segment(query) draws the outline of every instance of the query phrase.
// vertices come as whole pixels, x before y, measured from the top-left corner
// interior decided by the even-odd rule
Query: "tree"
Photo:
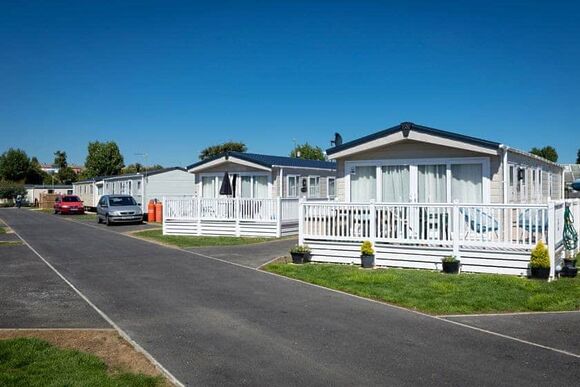
[[[0,155],[0,179],[3,179],[11,181],[24,181],[29,170],[30,160],[27,155],[23,150],[10,148],[9,150]]]
[[[202,150],[199,155],[199,160],[205,160],[212,157],[223,153],[232,151],[239,152],[247,152],[247,147],[244,143],[240,142],[229,141],[221,144],[210,146]]]
[[[0,182],[0,199],[13,199],[20,195],[24,197],[26,196],[27,192],[23,185],[10,182]]]
[[[536,155],[545,159],[553,162],[557,162],[558,158],[558,154],[555,148],[551,146],[546,146],[542,148],[537,148],[535,147],[531,149],[530,153]]]
[[[85,165],[86,170],[83,175],[89,178],[97,176],[109,176],[118,175],[124,166],[124,160],[116,143],[114,142],[103,142],[95,141],[88,144],[88,154],[86,158]]]
[[[36,157],[31,157],[28,170],[26,177],[26,184],[42,184],[45,178],[48,174],[41,169],[41,165]]]
[[[63,168],[59,168],[59,170],[57,174],[57,180],[62,184],[67,184],[67,185],[77,181],[78,180],[78,176],[76,172],[70,167],[67,166]]]
[[[307,142],[303,144],[298,144],[290,153],[290,157],[306,159],[311,160],[320,160],[324,161],[326,159],[323,150],[317,146],[312,146]]]
[[[155,164],[151,166],[143,166],[143,165],[139,163],[134,163],[136,164],[131,164],[125,167],[121,172],[121,174],[129,174],[142,173],[148,171],[152,171],[162,169],[164,167],[158,164]]]
[[[54,165],[60,169],[62,168],[66,168],[68,165],[66,152],[58,150],[53,154],[55,155],[54,164]]]
[[[578,149],[577,154],[576,164],[580,164],[580,149]]]

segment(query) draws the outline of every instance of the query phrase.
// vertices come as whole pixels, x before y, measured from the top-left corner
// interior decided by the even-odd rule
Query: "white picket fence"
[[[262,199],[236,198],[204,198],[182,197],[165,197],[163,201],[163,233],[167,235],[220,235],[243,236],[266,236],[277,237],[298,234],[298,199],[288,198]]]
[[[354,263],[359,257],[358,248],[363,240],[369,240],[375,245],[377,265],[425,268],[437,268],[443,256],[452,254],[461,259],[463,271],[523,274],[527,269],[530,250],[541,240],[547,243],[552,261],[552,277],[556,266],[563,254],[564,209],[569,205],[576,220],[575,225],[579,229],[580,217],[580,200],[565,201],[551,201],[545,204],[475,204],[371,203],[305,202],[300,204],[299,215],[299,242],[309,244],[313,251],[313,259],[328,262]]]

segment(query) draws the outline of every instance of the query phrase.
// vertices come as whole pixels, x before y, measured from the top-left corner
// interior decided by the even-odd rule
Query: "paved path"
[[[255,244],[232,246],[220,246],[197,248],[190,248],[186,250],[221,259],[253,268],[257,268],[272,260],[289,254],[289,250],[297,243],[297,239],[291,238]]]
[[[0,329],[5,328],[112,328],[109,324],[54,272],[26,246],[22,245],[0,246]]]
[[[567,351],[580,354],[580,312],[572,312],[568,313],[554,313],[498,315],[463,316],[449,317],[448,319],[484,329],[502,333],[519,338],[523,340],[532,341],[544,345],[558,348]]]
[[[28,211],[2,210],[0,216],[114,321],[184,383],[202,385],[434,385],[572,385],[580,378],[580,358],[453,324],[447,321],[372,302],[187,252],[163,247],[111,232]]]

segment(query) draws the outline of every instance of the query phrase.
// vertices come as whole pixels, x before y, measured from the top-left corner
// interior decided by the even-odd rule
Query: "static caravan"
[[[73,183],[73,188],[74,194],[80,197],[84,204],[85,208],[95,208],[97,203],[99,199],[103,194],[103,181],[104,177],[94,177],[96,178],[87,179],[83,180]]]
[[[160,201],[166,196],[192,196],[195,188],[194,181],[194,177],[183,168],[178,167],[174,167],[141,173],[122,175],[104,178],[103,183],[103,194],[125,194],[132,195],[139,204],[145,209],[147,203],[151,200],[156,199]]]
[[[187,167],[188,171],[195,175],[196,195],[205,198],[219,198],[223,179],[227,171],[230,181],[230,185],[237,188],[233,196],[242,198],[271,199],[279,197],[286,198],[304,198],[314,200],[321,200],[333,199],[336,193],[335,178],[336,164],[332,162],[277,156],[236,152],[228,152],[212,158],[198,162]]]
[[[195,195],[189,198],[167,198],[164,204],[163,229],[164,234],[185,235],[217,235],[278,237],[298,234],[298,224],[299,200],[326,201],[335,197],[335,164],[331,162],[236,152],[228,152],[212,158],[190,165],[187,170],[195,176]]]
[[[63,195],[72,194],[74,191],[73,186],[69,185],[26,185],[25,188],[27,190],[27,194],[25,199],[27,203],[37,206],[40,201],[41,194],[58,194]]]
[[[440,269],[442,257],[453,255],[461,261],[461,271],[527,275],[530,251],[539,240],[545,242],[550,249],[552,278],[564,252],[562,240],[565,210],[580,217],[580,201],[564,201],[564,168],[558,164],[501,143],[405,122],[398,125],[327,149],[328,158],[337,162],[336,201],[330,203],[306,202],[302,207],[300,242],[310,245],[314,261],[349,263],[359,262],[359,245],[366,240],[371,241],[376,249],[376,265],[415,268]]]

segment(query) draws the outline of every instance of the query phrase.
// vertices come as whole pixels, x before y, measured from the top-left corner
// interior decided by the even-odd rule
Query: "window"
[[[334,198],[336,195],[336,182],[334,177],[328,177],[327,180],[327,196],[330,198]]]
[[[240,197],[245,198],[251,198],[252,196],[252,181],[251,176],[241,176],[241,186]]]
[[[308,181],[308,197],[315,198],[319,198],[320,196],[320,177],[318,176],[309,176]]]
[[[452,201],[458,201],[464,203],[480,203],[483,201],[482,174],[482,168],[481,164],[456,164],[451,166],[451,197]]]
[[[408,202],[410,199],[410,181],[409,166],[393,165],[395,166],[383,166],[381,170],[382,172],[382,202]]]
[[[372,200],[376,200],[376,166],[356,166],[352,172],[355,172],[351,176],[350,192],[351,202],[367,202]]]
[[[137,192],[141,192],[141,181],[138,181],[137,184]]]
[[[418,165],[418,198],[421,203],[447,203],[447,165],[443,164],[439,164],[437,165]]]
[[[440,158],[427,159],[375,160],[347,161],[345,167],[347,173],[345,181],[347,185],[347,200],[354,202],[368,202],[373,200],[392,203],[403,202],[436,203],[449,203],[455,200],[466,203],[489,202],[490,178],[490,159],[486,157],[466,157],[462,158],[438,159]],[[512,180],[517,183],[517,167],[510,169],[514,173]]]
[[[268,196],[268,177],[266,176],[253,176],[253,197],[256,198],[267,198]]]
[[[216,197],[216,187],[215,182],[216,180],[214,176],[203,176],[202,179],[202,197],[207,198],[212,198]]]
[[[300,177],[297,175],[288,175],[287,178],[287,197],[294,198],[299,196],[299,185]]]

